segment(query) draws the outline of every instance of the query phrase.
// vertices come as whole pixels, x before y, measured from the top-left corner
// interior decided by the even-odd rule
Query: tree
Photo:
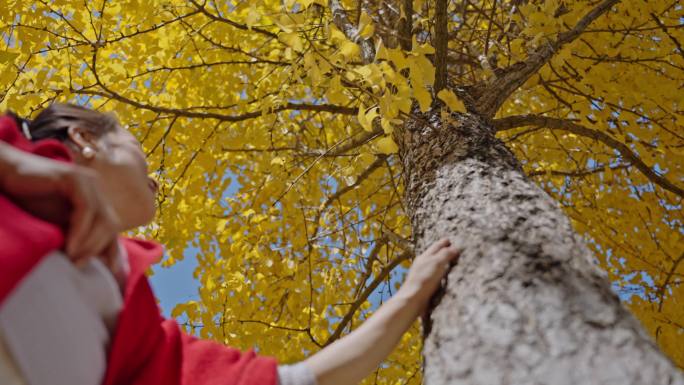
[[[425,374],[428,385],[458,380],[462,383],[682,383],[681,375],[655,347],[609,288],[608,281],[675,365],[684,368],[684,343],[682,198],[684,194],[683,7],[676,1],[603,0],[582,1],[460,0],[337,1],[307,0],[227,2],[152,0],[78,2],[59,0],[11,4],[0,11],[5,50],[0,53],[0,106],[28,115],[52,100],[71,100],[114,112],[139,136],[162,184],[158,222],[141,231],[167,245],[166,266],[182,258],[187,244],[199,247],[200,300],[178,305],[173,313],[199,334],[242,348],[255,347],[284,361],[295,361],[340,337],[361,322],[400,282],[414,252],[442,235],[457,236],[465,248],[425,324]],[[384,366],[366,381],[420,383],[421,336],[416,324]]]

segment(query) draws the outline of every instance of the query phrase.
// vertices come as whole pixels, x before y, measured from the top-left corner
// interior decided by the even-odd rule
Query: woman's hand
[[[347,385],[356,384],[373,371],[391,352],[407,329],[426,308],[430,298],[439,285],[440,281],[446,273],[451,262],[459,255],[459,251],[445,238],[431,245],[424,253],[414,259],[405,282],[395,295],[386,302],[368,319],[359,327],[346,336],[327,346],[304,361],[316,378],[318,385]]]
[[[10,197],[26,210],[41,218],[60,225],[68,225],[66,245],[66,253],[76,263],[90,257],[102,254],[111,248],[119,230],[119,220],[113,208],[105,199],[99,189],[98,176],[94,171],[77,165],[52,160],[18,150],[0,141],[0,190]]]
[[[405,281],[397,294],[406,294],[421,304],[418,310],[421,315],[426,309],[430,299],[439,286],[441,280],[448,271],[450,264],[460,255],[460,250],[453,246],[448,238],[442,238],[430,246],[420,255],[414,259]]]

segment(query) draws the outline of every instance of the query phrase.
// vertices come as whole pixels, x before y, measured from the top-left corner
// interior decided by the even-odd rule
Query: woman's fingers
[[[446,238],[442,238],[431,245],[428,248],[425,252],[425,254],[434,254],[439,250],[445,247],[447,247],[451,244],[449,239],[445,237]]]
[[[68,255],[73,258],[77,259],[81,258],[86,251],[84,247],[88,238],[88,234],[92,229],[96,213],[96,207],[94,207],[94,198],[88,184],[83,182],[83,176],[78,175],[78,170],[65,175],[62,179],[64,193],[69,199],[72,204],[72,209],[67,236],[67,243],[66,250]]]
[[[460,250],[454,246],[452,244],[451,246],[445,247],[439,250],[435,255],[436,259],[442,260],[448,262],[454,259],[459,256],[460,252]]]
[[[93,227],[93,223],[95,219],[95,214],[93,209],[85,202],[81,202],[76,205],[73,208],[67,232],[67,245],[66,250],[67,254],[73,258],[79,258],[86,254],[85,246]]]
[[[73,208],[68,235],[66,251],[69,256],[76,261],[102,253],[115,238],[118,228],[118,220],[112,207],[101,195],[97,187],[96,175],[88,170],[76,169],[68,177],[64,178],[66,195],[70,198]]]
[[[442,238],[428,247],[426,251],[414,259],[406,279],[399,290],[413,298],[417,308],[416,316],[424,313],[428,306],[430,299],[439,287],[442,280],[448,271],[452,263],[461,253],[461,247],[458,247],[446,238]]]

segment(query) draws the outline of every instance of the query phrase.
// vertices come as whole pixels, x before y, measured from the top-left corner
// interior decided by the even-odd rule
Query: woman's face
[[[98,137],[93,139],[95,154],[90,160],[81,156],[77,157],[78,162],[96,171],[100,177],[101,188],[115,209],[122,224],[122,231],[134,228],[148,223],[153,220],[156,211],[155,203],[158,186],[157,182],[148,175],[148,165],[139,141],[129,132],[117,124],[116,128]]]

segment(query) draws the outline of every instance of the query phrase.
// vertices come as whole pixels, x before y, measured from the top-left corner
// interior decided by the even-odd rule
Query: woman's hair
[[[68,103],[58,103],[54,102],[40,112],[32,122],[21,118],[9,111],[8,114],[14,117],[19,127],[28,138],[33,141],[52,138],[63,142],[68,140],[68,127],[75,124],[85,129],[98,136],[113,129],[118,125],[117,118],[111,113],[100,112],[77,105]]]

